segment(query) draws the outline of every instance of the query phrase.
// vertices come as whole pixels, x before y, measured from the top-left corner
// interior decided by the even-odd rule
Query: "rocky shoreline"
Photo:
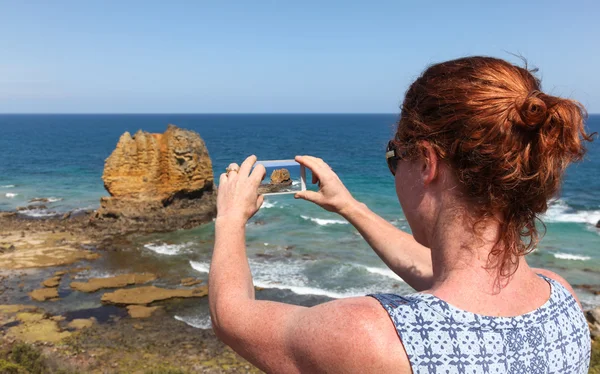
[[[0,347],[0,365],[11,363],[1,356],[9,357],[12,349],[25,343],[57,368],[46,372],[134,373],[257,372],[255,368],[220,342],[210,329],[197,329],[171,317],[171,312],[181,304],[205,298],[208,290],[204,280],[191,277],[181,279],[176,283],[155,285],[161,278],[155,273],[131,273],[99,278],[86,275],[101,270],[110,273],[112,269],[98,267],[99,262],[111,249],[125,246],[136,234],[116,236],[110,231],[103,231],[88,223],[94,212],[64,218],[28,219],[13,212],[0,212],[0,330],[3,338]],[[92,297],[103,306],[82,311],[61,310],[62,291],[58,284],[74,293],[66,297]],[[586,311],[591,333],[594,339],[593,365],[600,371],[600,308]]]
[[[0,347],[0,373],[3,364],[10,365],[10,352],[25,343],[56,367],[43,372],[101,373],[192,372],[257,372],[255,368],[233,352],[218,340],[211,330],[197,329],[171,317],[168,312],[187,300],[201,300],[207,296],[207,287],[203,279],[185,278],[176,283],[166,284],[154,273],[133,273],[101,278],[87,276],[101,270],[110,273],[112,269],[100,268],[100,261],[112,248],[122,246],[136,234],[116,237],[112,231],[103,231],[88,222],[93,212],[65,218],[28,219],[13,212],[0,212],[0,329],[2,336]],[[62,308],[63,300],[88,297],[103,304],[90,310],[71,310]],[[71,294],[64,295],[66,289],[70,289]]]

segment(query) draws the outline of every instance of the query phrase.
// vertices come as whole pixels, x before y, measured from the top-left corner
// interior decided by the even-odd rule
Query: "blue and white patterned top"
[[[590,334],[584,314],[571,293],[557,281],[540,275],[551,284],[551,295],[548,301],[535,311],[515,317],[493,317],[480,315],[461,310],[430,294],[417,293],[406,296],[387,294],[370,295],[378,300],[387,311],[403,344],[415,374],[430,373],[474,373],[545,373],[586,374],[589,368],[591,345]]]

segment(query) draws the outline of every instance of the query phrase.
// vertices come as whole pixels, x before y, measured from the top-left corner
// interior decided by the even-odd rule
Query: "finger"
[[[321,159],[311,156],[298,156],[296,160],[298,162],[306,167],[310,169],[313,175],[313,183],[317,183],[314,179],[316,174],[317,179],[321,179],[327,172],[331,171],[331,168]]]
[[[220,175],[219,182],[219,186],[223,185],[222,184],[226,183],[227,179],[227,173],[223,173]]]
[[[260,185],[266,176],[266,169],[263,164],[258,164],[251,173],[250,178],[257,186]]]
[[[322,196],[320,193],[313,191],[302,191],[297,193],[293,196],[297,199],[302,199],[313,202],[314,203],[318,203],[320,200]]]
[[[264,201],[264,195],[259,195],[257,199],[256,206],[257,211],[262,205]]]
[[[255,163],[257,159],[255,155],[250,155],[252,156],[247,157],[242,164],[239,171],[240,175],[247,176],[250,174],[250,171]]]
[[[239,174],[239,167],[237,163],[230,163],[227,169],[228,171],[226,172],[227,178],[228,181],[232,181],[236,179],[238,174]]]

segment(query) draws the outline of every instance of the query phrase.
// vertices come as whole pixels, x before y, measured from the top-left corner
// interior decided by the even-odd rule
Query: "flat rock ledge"
[[[78,291],[91,293],[106,288],[119,288],[136,284],[143,284],[157,279],[156,274],[146,273],[139,274],[124,274],[116,276],[104,278],[92,278],[85,282],[72,282],[70,285],[71,288]]]
[[[127,308],[128,314],[133,318],[149,318],[156,310],[160,308],[159,306],[149,307],[141,305],[128,305]]]
[[[33,290],[33,291],[29,293],[29,295],[33,300],[38,301],[55,300],[59,298],[59,296],[58,291],[56,287],[51,287],[53,288],[44,288]]]
[[[173,298],[180,298],[203,297],[208,295],[208,285],[190,289],[166,289],[153,286],[146,286],[144,287],[140,287],[128,289],[121,289],[114,292],[104,294],[101,299],[103,303],[119,305],[145,305],[156,301],[165,300]]]

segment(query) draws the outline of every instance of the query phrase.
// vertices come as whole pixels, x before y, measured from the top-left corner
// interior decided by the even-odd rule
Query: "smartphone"
[[[287,160],[273,160],[257,161],[255,165],[263,165],[266,170],[265,178],[258,189],[258,193],[266,196],[270,195],[293,194],[306,190],[306,174],[305,167],[292,159]]]

